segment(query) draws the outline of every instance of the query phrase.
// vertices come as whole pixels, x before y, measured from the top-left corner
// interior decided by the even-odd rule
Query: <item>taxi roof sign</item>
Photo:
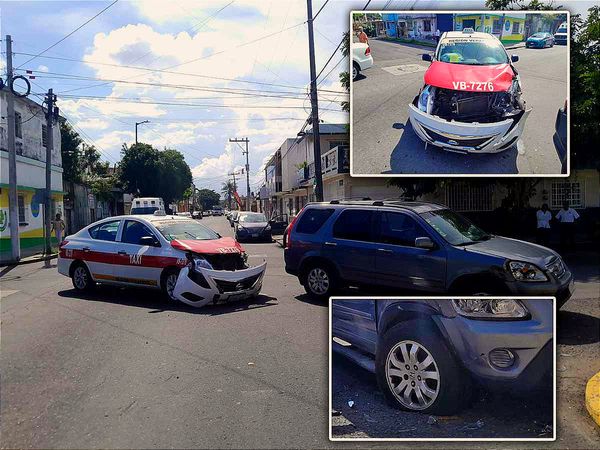
[[[475,33],[475,30],[472,28],[464,28],[462,31],[462,33],[467,34],[471,34]]]

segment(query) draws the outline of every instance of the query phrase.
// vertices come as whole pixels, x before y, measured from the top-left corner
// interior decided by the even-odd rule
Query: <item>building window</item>
[[[463,29],[466,28],[470,28],[475,29],[476,25],[476,23],[475,19],[464,19],[462,22]]]
[[[551,208],[557,209],[561,208],[564,201],[568,201],[572,208],[585,208],[585,193],[584,184],[580,182],[558,182],[553,182],[551,190]]]
[[[346,146],[348,145],[348,141],[329,141],[329,150],[339,146]]]
[[[18,138],[22,138],[22,118],[21,114],[15,111],[15,136]]]
[[[42,125],[42,145],[45,149],[47,146],[47,125],[43,124]]]
[[[512,33],[513,34],[519,34],[520,32],[520,23],[518,22],[513,22]]]
[[[426,32],[430,32],[431,30],[431,20],[425,20],[423,21],[424,31]]]
[[[467,183],[459,183],[451,183],[446,192],[446,205],[451,209],[462,212],[471,211],[493,211],[493,189],[492,185],[475,185]]]
[[[493,26],[492,33],[495,34],[500,34],[501,30],[501,20],[499,19],[494,19],[493,22]]]
[[[26,213],[24,196],[20,195],[18,197],[18,214],[19,224],[23,224],[26,223]]]

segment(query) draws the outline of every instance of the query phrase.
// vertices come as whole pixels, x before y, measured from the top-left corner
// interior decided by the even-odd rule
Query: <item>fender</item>
[[[442,314],[436,300],[430,300],[425,303],[415,300],[403,300],[399,301],[393,301],[385,306],[380,312],[378,307],[377,316],[377,333],[380,338],[390,328],[398,323],[418,319],[432,319],[434,316]]]

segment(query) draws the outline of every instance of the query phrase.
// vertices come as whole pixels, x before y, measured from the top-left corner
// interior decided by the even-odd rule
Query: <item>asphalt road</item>
[[[281,247],[274,243],[245,245],[252,260],[268,259],[263,295],[256,300],[197,309],[166,301],[155,291],[104,287],[84,297],[75,293],[68,278],[58,275],[55,266],[44,270],[43,262],[0,269],[2,345],[0,364],[2,376],[0,414],[2,418],[2,448],[307,448],[341,447],[328,441],[328,317],[326,305],[308,300],[296,279],[284,273]],[[574,448],[590,448],[597,436],[583,408],[583,386],[598,359],[593,350],[597,348],[598,312],[592,313],[584,300],[569,303],[567,309],[579,312],[566,316],[571,344],[560,347],[569,357],[559,357],[562,408],[559,414],[562,441],[549,445],[556,448],[567,442]],[[232,233],[224,217],[204,218],[204,223],[226,236]],[[587,290],[598,289],[598,275],[589,275]],[[375,394],[373,385],[366,379],[359,392]],[[345,376],[352,377],[360,371],[347,364]],[[463,448],[490,448],[483,444],[459,445]],[[421,443],[422,449],[437,446],[430,443]]]
[[[465,155],[444,151],[432,146],[426,147],[414,132],[408,119],[408,105],[418,93],[423,84],[423,75],[429,63],[421,60],[421,55],[426,52],[433,52],[431,48],[385,41],[371,40],[370,44],[375,65],[366,71],[353,84],[352,107],[352,170],[354,175],[391,174],[520,174],[556,175],[561,173],[561,165],[553,140],[555,120],[558,109],[563,106],[567,93],[567,49],[564,45],[545,49],[516,48],[507,52],[520,56],[520,61],[514,64],[521,76],[524,99],[532,110],[518,145],[498,154]]]

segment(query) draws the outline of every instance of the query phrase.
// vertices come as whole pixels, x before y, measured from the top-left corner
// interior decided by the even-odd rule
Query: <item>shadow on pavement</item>
[[[557,343],[565,345],[585,345],[600,342],[600,319],[587,315],[575,312],[567,311],[559,311],[557,319]]]
[[[169,311],[174,311],[213,316],[278,305],[276,298],[264,295],[259,295],[254,298],[216,305],[210,304],[200,308],[195,308],[186,304],[166,299],[160,291],[151,291],[143,289],[112,287],[114,286],[99,286],[92,292],[84,294],[75,291],[74,289],[59,291],[58,295],[63,298],[67,298],[75,300],[111,303],[134,307],[149,309],[148,313],[154,314]]]
[[[446,151],[431,145],[425,147],[425,143],[416,135],[409,120],[405,124],[399,123],[394,123],[391,128],[403,130],[399,141],[392,151],[390,158],[390,170],[382,173],[387,174],[517,174],[518,170],[516,161],[518,154],[517,146],[496,154],[483,154],[479,155],[471,154],[465,155]]]

